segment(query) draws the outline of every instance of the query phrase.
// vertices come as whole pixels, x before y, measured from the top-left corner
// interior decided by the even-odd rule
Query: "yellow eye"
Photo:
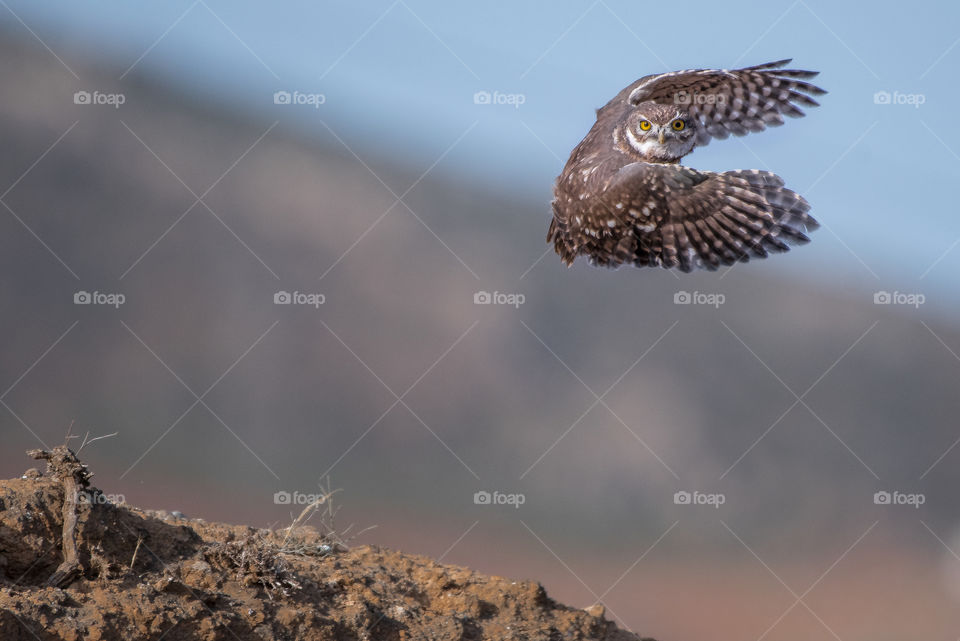
[[[676,131],[682,131],[685,127],[685,122],[681,119],[675,119],[672,124],[672,128]]]
[[[640,129],[644,131],[647,131],[651,129],[651,124],[650,122],[646,120],[642,120],[639,124]]]

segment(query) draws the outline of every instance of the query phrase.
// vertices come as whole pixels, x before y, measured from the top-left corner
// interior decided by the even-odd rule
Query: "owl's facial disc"
[[[692,150],[695,144],[695,129],[689,125],[692,122],[676,111],[657,109],[650,113],[638,110],[627,119],[624,133],[629,146],[647,162],[675,162]]]

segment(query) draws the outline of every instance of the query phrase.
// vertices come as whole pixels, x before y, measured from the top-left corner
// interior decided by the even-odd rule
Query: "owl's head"
[[[697,119],[680,110],[674,105],[667,105],[650,102],[643,102],[630,111],[623,126],[620,138],[645,161],[650,162],[673,163],[692,151],[696,143]]]

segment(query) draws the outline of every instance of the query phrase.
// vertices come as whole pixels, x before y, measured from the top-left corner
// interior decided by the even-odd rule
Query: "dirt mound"
[[[90,473],[67,447],[48,452],[36,451],[30,453],[49,462],[45,474],[31,469],[22,478],[0,482],[0,639],[7,641],[162,639],[170,641],[361,639],[613,639],[624,641],[640,639],[604,619],[602,607],[579,610],[553,602],[538,583],[480,575],[467,569],[372,546],[348,547],[333,532],[302,526],[277,532],[191,520],[178,515],[114,505],[89,483]]]

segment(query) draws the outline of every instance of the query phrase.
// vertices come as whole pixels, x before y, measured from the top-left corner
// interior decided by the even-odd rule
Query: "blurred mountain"
[[[878,518],[886,538],[918,544],[919,517],[935,531],[949,531],[957,517],[952,491],[958,485],[959,335],[956,319],[905,305],[873,305],[875,282],[841,290],[800,276],[802,261],[827,260],[817,241],[781,256],[710,275],[562,266],[545,244],[551,184],[536,202],[478,188],[465,176],[386,153],[371,139],[345,140],[332,120],[321,138],[305,138],[287,117],[325,119],[323,108],[277,104],[276,123],[230,113],[229,105],[206,103],[140,76],[70,59],[79,81],[44,49],[6,37],[0,45],[4,98],[0,103],[0,268],[3,467],[24,468],[23,449],[59,443],[72,421],[74,433],[120,433],[89,447],[99,484],[137,502],[225,520],[265,523],[285,518],[291,507],[273,503],[276,491],[311,491],[326,472],[347,491],[350,516],[381,523],[379,542],[416,541],[410,531],[461,532],[478,519],[492,532],[550,531],[554,539],[619,544],[653,540],[678,519],[684,522],[664,545],[738,546],[717,521],[756,541],[788,540],[800,549],[846,545]],[[927,501],[918,509],[873,504],[875,491],[923,492]],[[675,504],[677,491],[724,494],[719,511]],[[524,494],[522,509],[474,504],[477,491]],[[473,297],[481,291],[523,295],[522,305],[476,305]],[[77,292],[123,295],[122,306],[74,304]],[[319,306],[274,304],[277,292],[323,295]],[[682,291],[722,305],[674,304]],[[75,92],[88,92],[96,104],[75,104]]]

